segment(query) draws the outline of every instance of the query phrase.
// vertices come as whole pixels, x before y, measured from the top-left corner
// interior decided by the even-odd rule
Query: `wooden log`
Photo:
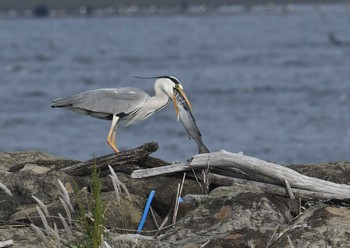
[[[133,149],[128,150],[99,157],[75,164],[69,166],[61,169],[60,170],[70,175],[77,176],[83,176],[91,174],[94,163],[101,171],[108,169],[108,165],[115,167],[123,165],[131,164],[132,165],[140,163],[148,157],[151,153],[155,152],[158,148],[158,144],[155,142],[150,142]]]
[[[131,178],[143,178],[161,175],[173,174],[174,173],[188,170],[192,170],[189,168],[188,168],[186,164],[180,163],[175,163],[177,164],[168,165],[160,167],[145,169],[135,170],[135,171],[131,173]]]
[[[134,171],[131,175],[132,178],[139,178],[163,175],[194,169],[201,169],[209,167],[214,171],[223,174],[229,172],[230,177],[221,176],[217,174],[211,173],[212,178],[221,178],[211,182],[221,186],[228,185],[233,182],[250,183],[257,184],[267,192],[274,194],[285,196],[293,196],[305,199],[321,199],[325,200],[336,199],[342,200],[346,199],[350,199],[350,185],[339,184],[303,175],[287,167],[240,154],[229,153],[225,151],[215,153],[201,154],[196,155],[189,164],[176,164],[155,168]],[[288,190],[286,189],[286,183]]]
[[[264,192],[273,194],[281,196],[289,197],[290,196],[288,192],[285,187],[271,184],[267,183],[258,182],[250,180],[245,179],[228,177],[211,173],[209,173],[209,179],[211,184],[222,186],[232,186],[240,184],[250,184],[255,186],[259,188]],[[304,200],[314,200],[319,199],[324,200],[337,199],[341,200],[346,199],[350,199],[349,195],[345,195],[334,193],[325,193],[299,189],[295,189],[291,188],[293,193],[296,198],[301,198]]]
[[[117,173],[131,174],[135,171],[140,169],[140,167],[153,168],[157,167],[161,167],[170,164],[160,159],[149,156],[148,156],[143,159],[137,162],[137,164],[130,164],[120,165],[113,167],[114,171]],[[104,170],[100,172],[100,177],[104,177],[110,174],[109,170]]]
[[[286,178],[292,188],[308,190],[310,191],[327,193],[332,194],[339,194],[350,198],[350,185],[339,184],[303,175],[293,170],[283,166],[240,154],[231,153],[226,151],[214,152],[216,153],[200,154],[194,156],[191,162],[188,166],[190,168],[202,168],[209,165],[211,167],[232,167],[239,170],[253,178],[257,175],[261,175],[262,177],[274,182],[276,184],[284,186]]]

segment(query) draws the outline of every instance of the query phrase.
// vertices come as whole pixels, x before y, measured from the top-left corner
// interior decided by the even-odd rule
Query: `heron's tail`
[[[54,99],[52,102],[51,107],[67,107],[72,106],[72,99],[70,98],[57,98],[59,99]]]

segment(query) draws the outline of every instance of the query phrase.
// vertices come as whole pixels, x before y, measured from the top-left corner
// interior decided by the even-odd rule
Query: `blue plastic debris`
[[[153,190],[151,191],[146,204],[144,211],[139,224],[138,226],[137,233],[139,233],[139,235],[142,231],[148,214],[151,204],[152,201],[155,194],[155,190]]]

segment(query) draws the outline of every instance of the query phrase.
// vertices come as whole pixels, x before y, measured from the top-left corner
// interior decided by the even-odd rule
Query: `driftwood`
[[[181,163],[175,163],[177,164],[167,165],[165,166],[148,169],[144,169],[136,170],[131,174],[131,178],[144,178],[156,176],[161,175],[173,174],[173,173],[191,170],[187,164]]]
[[[93,166],[96,165],[96,167],[102,171],[104,170],[108,170],[108,165],[112,166],[113,168],[118,167],[122,167],[124,168],[119,168],[121,171],[129,169],[124,167],[130,166],[132,170],[135,169],[135,164],[137,164],[149,160],[148,164],[153,162],[161,166],[160,160],[148,157],[151,153],[155,152],[158,148],[158,144],[155,142],[150,142],[131,150],[123,151],[103,156],[74,164],[64,168],[60,169],[62,171],[70,175],[77,176],[82,176],[87,175],[92,173]]]
[[[233,183],[252,183],[258,186],[267,192],[292,197],[299,197],[309,199],[324,199],[322,200],[338,199],[342,200],[346,199],[350,199],[350,185],[339,184],[303,175],[293,170],[283,166],[240,154],[237,154],[223,151],[213,153],[195,155],[189,164],[176,164],[167,166],[160,168],[156,168],[134,171],[131,175],[132,178],[139,178],[167,174],[195,169],[201,169],[210,167],[213,171],[218,168],[221,174],[226,172],[230,173],[239,174],[246,179],[222,176],[211,173],[211,180],[219,185],[230,185]]]
[[[303,175],[293,170],[280,165],[268,162],[255,158],[239,154],[232,153],[224,151],[208,154],[199,154],[194,157],[189,166],[191,168],[203,167],[203,165],[213,167],[217,166],[221,167],[225,166],[233,167],[254,178],[258,178],[262,177],[278,185],[285,185],[285,179],[289,182],[291,187],[294,188],[334,194],[341,195],[345,198],[350,198],[350,185],[339,184]]]
[[[208,177],[211,184],[223,186],[231,186],[239,184],[248,184],[253,185],[259,188],[264,191],[277,195],[282,196],[293,198],[287,191],[286,187],[276,185],[267,183],[258,182],[251,180],[236,178],[228,177],[212,173],[209,173]],[[336,199],[347,199],[342,195],[340,195],[320,192],[291,188],[292,192],[293,192],[294,198],[301,198],[305,200],[321,199],[325,200]],[[346,198],[350,198],[349,196]]]
[[[286,196],[292,199],[296,198],[311,199],[324,199],[322,200],[337,199],[341,200],[350,199],[350,185],[339,184],[303,175],[295,171],[284,166],[243,155],[222,151],[213,153],[199,154],[193,157],[192,161],[185,163],[175,163],[171,165],[166,165],[167,163],[159,159],[148,156],[158,149],[158,144],[154,142],[150,142],[134,149],[104,156],[70,165],[60,170],[68,174],[76,176],[82,176],[91,174],[94,165],[101,170],[101,174],[108,173],[108,165],[112,166],[116,172],[122,172],[131,173],[131,178],[141,178],[169,174],[196,169],[210,168],[210,172],[208,176],[210,183],[221,186],[228,185],[233,185],[238,183],[253,184],[267,192],[282,196]],[[139,170],[140,167],[156,167],[154,168]]]

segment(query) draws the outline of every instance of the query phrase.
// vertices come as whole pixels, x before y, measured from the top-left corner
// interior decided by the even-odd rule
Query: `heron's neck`
[[[134,122],[142,120],[147,118],[154,114],[156,112],[162,109],[168,105],[170,101],[169,97],[164,93],[158,94],[156,92],[156,95],[152,97],[147,98],[144,104],[136,111],[131,115],[129,121],[126,125],[128,125]]]
[[[163,92],[156,92],[156,94],[148,99],[150,105],[152,105],[155,109],[159,110],[168,105],[170,101],[170,99],[168,95]]]

